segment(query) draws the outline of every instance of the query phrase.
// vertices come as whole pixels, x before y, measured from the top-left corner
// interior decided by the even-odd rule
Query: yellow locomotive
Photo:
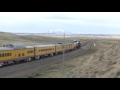
[[[80,48],[81,46],[80,42],[76,41],[75,41],[71,43],[66,43],[65,45],[61,44],[54,44],[42,45],[38,45],[26,46],[23,44],[6,44],[2,46],[4,47],[0,47],[0,67],[4,65],[6,65],[10,63],[14,63],[22,61],[30,61],[36,59],[40,59],[41,57],[48,56],[53,56],[55,55],[63,52],[63,50],[66,52],[70,51],[74,49]]]

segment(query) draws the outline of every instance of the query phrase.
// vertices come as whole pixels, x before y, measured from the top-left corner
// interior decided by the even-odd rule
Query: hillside
[[[46,68],[30,75],[24,76],[26,77],[43,78],[120,78],[120,53],[119,55],[120,49],[120,42],[119,40],[115,40],[99,39],[100,40],[96,39],[98,40],[94,40],[94,42],[96,45],[95,49],[93,46],[93,44],[90,49],[78,57],[65,61],[65,65],[66,66],[62,67],[62,63],[60,63],[53,65],[49,68],[46,67]]]
[[[1,46],[6,43],[23,43],[27,45],[31,45],[35,44],[33,45],[38,44],[52,44],[60,42],[63,43],[63,36],[62,38],[56,37],[47,36],[33,35],[18,35],[7,32],[0,32],[0,46]],[[78,39],[78,37],[66,37],[65,40],[66,42],[70,42],[74,40],[74,39]],[[85,41],[87,39],[82,38],[84,39],[81,39],[81,41]]]
[[[89,39],[89,40],[93,40],[93,41],[96,45],[95,49],[92,44],[91,48],[88,51],[77,57],[69,60],[65,61],[65,65],[66,66],[62,67],[62,63],[58,63],[53,65],[49,68],[47,68],[47,67],[31,75],[24,76],[27,77],[44,78],[81,78],[120,78],[120,53],[119,55],[120,49],[120,40],[114,39],[106,39],[98,38],[82,37],[72,37],[66,39],[67,42],[71,41],[75,39],[79,39],[82,42],[84,42]],[[30,35],[18,35],[10,33],[4,32],[0,32],[0,44],[1,46],[6,43],[23,43],[27,45],[40,44],[47,44],[54,43],[63,42],[63,38],[55,37],[44,36]]]

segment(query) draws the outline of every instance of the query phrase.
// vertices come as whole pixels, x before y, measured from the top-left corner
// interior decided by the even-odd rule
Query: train
[[[21,43],[11,44],[5,44],[1,47],[0,48],[0,67],[5,66],[12,63],[14,64],[18,62],[27,61],[35,60],[48,56],[53,56],[64,52],[62,51],[66,52],[64,53],[77,49],[81,47],[81,45],[80,41],[76,40],[75,40],[72,42],[63,44],[63,43],[52,44],[40,45],[36,45],[26,46],[26,45]]]

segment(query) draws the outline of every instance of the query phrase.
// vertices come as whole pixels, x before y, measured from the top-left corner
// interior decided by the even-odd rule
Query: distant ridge
[[[65,33],[65,35],[71,35],[84,36],[105,36],[116,35],[120,35],[120,34],[76,34],[72,33],[72,34]],[[23,35],[64,35],[60,33],[61,34],[57,33],[58,34],[54,33],[14,33],[12,34]]]
[[[0,35],[3,34],[8,35],[6,34],[11,35],[34,35],[47,36],[57,36],[55,35],[61,36],[64,34],[62,33],[51,33],[47,32],[43,33],[34,33],[20,32],[6,32],[0,31]],[[70,36],[110,36],[113,35],[111,36],[115,35],[120,36],[120,34],[87,34],[77,33],[69,32],[65,32],[66,37],[67,35]]]

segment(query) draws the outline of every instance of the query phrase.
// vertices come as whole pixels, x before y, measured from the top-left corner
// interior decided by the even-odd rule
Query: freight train
[[[60,53],[63,53],[63,51],[67,52],[71,51],[75,49],[77,49],[81,47],[81,45],[80,41],[75,40],[72,42],[64,44],[60,43],[56,44],[38,45],[35,45],[27,46],[23,44],[5,44],[1,47],[0,48],[0,67],[7,65],[11,63],[15,63],[14,64],[18,62],[25,61],[29,61],[39,59],[46,56],[53,56]]]

